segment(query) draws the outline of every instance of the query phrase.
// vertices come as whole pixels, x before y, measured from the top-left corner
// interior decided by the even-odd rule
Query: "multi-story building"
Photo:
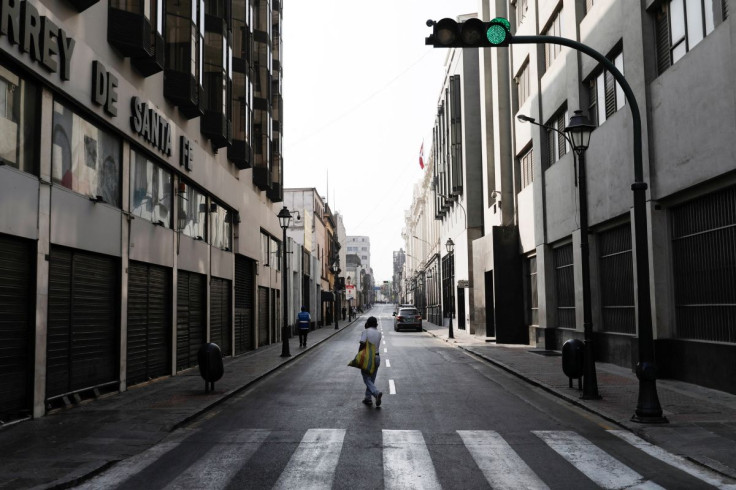
[[[347,248],[346,252],[349,254],[357,254],[361,261],[362,267],[367,271],[371,271],[371,261],[370,238],[369,236],[347,236],[347,242],[346,244]]]
[[[278,340],[280,280],[278,254],[281,232],[274,210],[282,195],[280,53],[281,2],[179,0],[139,2],[80,0],[20,0],[0,5],[0,258],[0,338],[3,369],[0,375],[0,420],[45,413],[49,409],[195,367],[199,348],[206,341],[216,342],[228,357]]]
[[[640,313],[649,317],[647,305],[637,300],[640,290],[650,301],[656,359],[660,375],[736,392],[736,368],[730,360],[736,350],[736,235],[736,198],[734,100],[734,66],[729,57],[736,20],[728,16],[728,2],[722,0],[621,2],[616,0],[511,2],[479,1],[481,18],[508,17],[515,35],[554,35],[576,40],[603,54],[624,76],[640,109],[643,146],[641,181],[635,173],[632,101],[605,66],[575,50],[553,44],[511,44],[509,48],[480,50],[481,126],[483,138],[484,234],[473,246],[473,294],[476,300],[471,319],[476,331],[504,342],[527,342],[558,350],[567,339],[584,336],[583,306],[590,308],[596,359],[631,367],[639,360]],[[576,159],[563,132],[571,116],[580,109],[595,125],[584,160],[585,177],[578,172],[584,161]],[[632,183],[646,184],[644,236],[636,237]],[[581,204],[587,204],[588,246],[584,248],[580,215]],[[638,274],[636,265],[643,256],[648,262],[647,274]],[[585,287],[583,262],[589,257],[589,289]],[[578,198],[578,184],[582,177],[588,192]]]

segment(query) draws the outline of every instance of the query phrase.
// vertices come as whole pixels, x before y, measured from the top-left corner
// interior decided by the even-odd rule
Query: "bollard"
[[[198,352],[198,361],[200,374],[205,381],[205,392],[214,391],[214,383],[220,379],[224,373],[224,369],[221,350],[215,343],[203,343]]]
[[[563,344],[562,351],[562,365],[564,374],[569,377],[569,388],[573,387],[572,382],[573,378],[578,378],[578,389],[582,391],[582,381],[584,361],[584,343],[578,339],[570,339]]]

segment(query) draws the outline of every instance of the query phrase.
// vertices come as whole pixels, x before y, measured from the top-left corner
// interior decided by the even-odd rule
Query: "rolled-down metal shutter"
[[[53,247],[50,254],[49,279],[47,358],[47,398],[51,399],[70,393],[118,382],[119,365],[118,346],[119,333],[118,306],[118,272],[117,259],[75,250]]]
[[[168,268],[130,261],[128,269],[128,311],[127,334],[127,383],[131,385],[169,374],[171,369],[170,365],[171,353],[171,274]]]
[[[235,260],[235,323],[234,327],[235,341],[234,349],[236,355],[253,349],[253,321],[254,287],[255,280],[254,267],[254,262],[241,255],[236,255]]]
[[[212,277],[210,287],[210,340],[219,346],[223,356],[228,356],[232,355],[231,298],[232,293],[231,282],[227,280]]]
[[[10,420],[29,414],[31,403],[33,354],[32,353],[34,334],[33,308],[34,302],[33,295],[34,273],[33,261],[35,246],[29,241],[0,235],[0,421]]]
[[[206,322],[205,293],[206,277],[195,273],[179,271],[177,286],[178,290],[177,307],[177,371],[198,365],[197,354],[199,349],[206,340]]]
[[[264,287],[258,286],[258,329],[259,333],[258,342],[259,347],[268,345],[269,341],[269,325],[270,321],[269,314],[269,289]]]

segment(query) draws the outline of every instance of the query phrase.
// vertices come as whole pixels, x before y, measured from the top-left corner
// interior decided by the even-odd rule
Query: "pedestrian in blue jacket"
[[[311,317],[307,310],[307,306],[302,306],[300,312],[297,316],[297,325],[299,336],[300,343],[300,347],[306,347],[307,341],[307,336],[309,332],[311,320]]]

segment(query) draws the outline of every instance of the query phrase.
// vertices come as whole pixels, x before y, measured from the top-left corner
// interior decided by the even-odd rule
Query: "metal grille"
[[[539,325],[538,314],[538,297],[537,274],[537,256],[533,256],[525,259],[525,280],[526,284],[525,299],[527,314],[527,325]]]
[[[600,253],[599,257],[602,318],[602,330],[606,332],[613,332],[631,334],[636,334],[633,266],[631,229],[629,223],[601,233],[598,235]]]
[[[554,250],[555,277],[556,285],[558,327],[569,328],[575,328],[576,324],[575,317],[574,269],[573,262],[573,252],[572,243],[558,248]]]
[[[673,263],[676,311],[676,335],[680,338],[736,343],[736,186],[689,202],[672,210],[673,252]]]

